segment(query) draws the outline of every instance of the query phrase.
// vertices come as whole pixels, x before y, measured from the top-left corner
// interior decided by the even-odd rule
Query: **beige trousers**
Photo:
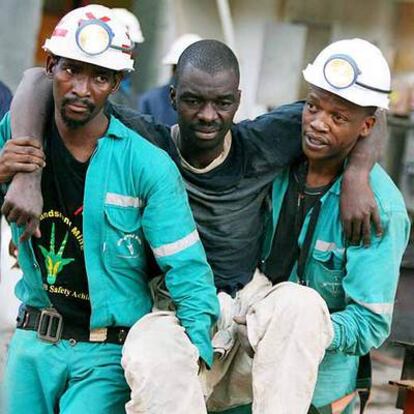
[[[210,411],[220,411],[253,402],[253,414],[306,414],[310,405],[317,377],[318,367],[334,335],[326,303],[317,292],[309,288],[288,282],[273,286],[264,275],[256,271],[254,279],[233,298],[226,294],[220,293],[221,314],[213,340],[215,359],[211,370],[198,369],[198,352],[189,340],[174,313],[166,311],[156,311],[139,320],[131,330],[124,345],[122,362],[128,384],[131,388],[131,399],[126,408],[128,414],[206,414],[206,403]],[[253,360],[245,353],[237,339],[233,319],[236,314],[246,316],[249,341],[255,352]]]

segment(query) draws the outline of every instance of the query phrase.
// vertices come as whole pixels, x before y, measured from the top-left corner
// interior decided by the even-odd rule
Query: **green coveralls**
[[[307,285],[318,291],[325,300],[330,311],[334,330],[334,338],[320,366],[313,402],[316,407],[322,407],[354,391],[358,369],[359,357],[380,346],[389,335],[394,301],[402,256],[408,243],[410,223],[402,196],[390,178],[380,166],[376,164],[370,175],[370,183],[377,202],[385,234],[380,239],[372,234],[372,245],[368,248],[361,246],[346,246],[345,237],[341,223],[339,206],[341,179],[340,177],[321,199],[322,205],[317,225],[314,232],[310,252],[306,263],[304,275]],[[272,242],[289,179],[289,170],[275,179],[273,186],[272,203],[272,217],[265,236],[263,261],[270,253]],[[298,241],[299,247],[303,245],[312,210],[306,216]],[[295,264],[289,280],[298,282]]]
[[[166,285],[177,308],[177,315],[192,342],[197,348],[201,357],[209,366],[212,362],[213,352],[210,339],[210,330],[220,312],[211,270],[209,266],[193,220],[182,180],[176,167],[167,155],[111,116],[109,127],[105,136],[99,139],[87,171],[84,196],[84,213],[83,228],[86,265],[91,306],[91,329],[115,326],[131,326],[144,315],[151,311],[152,302],[148,286],[146,256],[143,240],[148,242],[160,268],[165,274]],[[6,386],[6,412],[10,414],[52,414],[59,404],[60,414],[89,412],[95,414],[122,413],[129,391],[124,379],[120,363],[121,346],[112,344],[78,343],[74,346],[64,339],[55,345],[37,340],[35,332],[18,329],[12,341],[8,359]],[[24,274],[16,288],[16,294],[23,303],[41,309],[49,307],[50,301],[43,287],[42,278],[30,241],[17,244],[23,229],[12,225],[12,236],[19,249],[19,262]],[[0,122],[0,147],[11,135],[9,114]],[[122,239],[133,236],[138,253],[126,258]]]

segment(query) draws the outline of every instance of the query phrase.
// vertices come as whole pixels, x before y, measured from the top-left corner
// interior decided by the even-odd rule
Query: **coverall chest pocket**
[[[141,209],[134,207],[125,207],[105,205],[104,209],[106,224],[106,229],[104,253],[104,261],[110,268],[119,269],[128,269],[140,267],[144,259],[144,253]]]
[[[329,310],[336,310],[344,308],[345,304],[345,295],[342,282],[345,275],[345,262],[344,251],[340,249],[325,251],[314,249],[312,255],[312,276],[314,288],[320,293],[327,303]]]

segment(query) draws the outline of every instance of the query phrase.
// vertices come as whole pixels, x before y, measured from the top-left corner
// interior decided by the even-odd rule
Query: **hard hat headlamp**
[[[355,84],[361,87],[380,93],[388,94],[392,91],[377,88],[370,86],[358,81],[358,77],[361,73],[355,61],[349,55],[337,54],[330,57],[326,62],[323,69],[324,76],[329,85],[337,89],[345,89],[350,87]]]
[[[108,24],[99,19],[92,19],[81,22],[76,32],[76,41],[79,48],[85,53],[91,56],[96,56],[105,52],[109,47],[127,53],[131,53],[132,48],[124,45],[120,46],[114,45],[113,42],[114,34]]]

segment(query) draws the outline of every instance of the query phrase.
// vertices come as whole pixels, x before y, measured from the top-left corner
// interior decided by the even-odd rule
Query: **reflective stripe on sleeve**
[[[380,314],[389,314],[391,315],[393,311],[394,305],[393,303],[368,303],[354,300],[355,302],[373,312],[373,313]]]
[[[139,208],[143,206],[143,202],[140,198],[129,196],[127,196],[115,193],[108,193],[106,194],[105,203],[108,204],[123,207],[130,207]]]
[[[167,244],[161,246],[156,248],[152,248],[153,254],[154,252],[155,257],[163,257],[171,255],[176,254],[188,248],[193,245],[200,240],[197,230],[194,230],[193,232],[182,238],[174,242]]]

